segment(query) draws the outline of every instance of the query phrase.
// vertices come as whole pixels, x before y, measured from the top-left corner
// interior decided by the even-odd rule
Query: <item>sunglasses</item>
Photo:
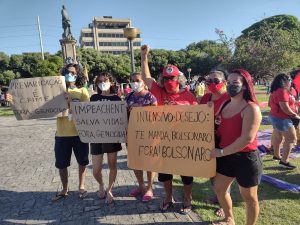
[[[209,85],[210,84],[215,83],[213,84],[218,84],[222,82],[223,81],[217,78],[213,78],[215,79],[208,79],[204,82],[207,82],[205,83]]]
[[[175,80],[179,79],[175,76],[167,76],[162,78],[164,79],[162,80]]]

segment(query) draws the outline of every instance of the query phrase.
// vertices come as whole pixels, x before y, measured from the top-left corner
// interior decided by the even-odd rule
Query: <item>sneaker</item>
[[[282,161],[280,161],[279,164],[280,166],[286,168],[291,169],[293,169],[298,168],[296,166],[289,162],[285,163]]]

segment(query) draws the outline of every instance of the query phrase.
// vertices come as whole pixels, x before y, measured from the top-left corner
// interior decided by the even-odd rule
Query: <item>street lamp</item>
[[[130,51],[131,59],[131,68],[133,74],[135,72],[134,57],[133,44],[133,40],[137,37],[138,31],[138,29],[133,27],[127,27],[129,28],[125,28],[123,29],[124,33],[124,36],[128,39]]]
[[[190,76],[190,74],[192,70],[193,69],[189,68],[187,69],[188,75],[188,81],[190,82],[191,81]]]

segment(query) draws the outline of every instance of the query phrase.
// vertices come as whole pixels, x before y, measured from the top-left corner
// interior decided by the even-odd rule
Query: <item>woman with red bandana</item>
[[[228,76],[227,85],[227,91],[230,96],[230,102],[221,109],[218,115],[218,123],[217,134],[220,140],[220,148],[216,148],[211,151],[211,158],[217,158],[217,174],[214,179],[214,189],[225,215],[225,220],[214,224],[226,224],[235,225],[233,214],[231,197],[227,190],[229,189],[233,181],[237,181],[241,195],[246,203],[246,225],[255,225],[259,214],[259,205],[257,192],[261,177],[262,171],[262,163],[257,148],[257,134],[261,120],[261,113],[254,93],[251,75],[246,70],[240,69],[236,69]]]
[[[226,83],[227,71],[221,68],[213,68],[209,73],[205,83],[209,92],[204,95],[200,100],[200,104],[206,104],[213,105],[214,107],[214,115],[216,116],[225,102],[229,100],[230,98],[226,90]],[[214,204],[218,204],[218,200],[216,195],[211,197],[206,201],[209,203]],[[223,208],[220,208],[216,209],[215,214],[219,217],[224,217],[224,213],[222,209]],[[213,185],[213,179],[212,177],[211,182]],[[218,143],[216,143],[216,148],[218,147]]]
[[[141,61],[142,73],[143,79],[150,91],[157,99],[158,105],[197,105],[197,101],[194,95],[190,91],[185,88],[186,79],[183,74],[179,71],[177,67],[173,65],[168,65],[163,68],[162,76],[159,78],[159,82],[156,82],[151,76],[148,65],[148,59],[149,47],[145,45],[141,47]],[[172,183],[173,175],[169,174],[165,174],[159,173],[158,178],[159,181],[164,183],[164,188],[166,196],[160,206],[160,210],[164,212],[174,205],[174,200],[172,192]],[[186,214],[191,213],[192,189],[193,177],[185,176],[181,176],[182,181],[184,185],[183,187],[184,191],[184,197],[182,206],[179,213]]]

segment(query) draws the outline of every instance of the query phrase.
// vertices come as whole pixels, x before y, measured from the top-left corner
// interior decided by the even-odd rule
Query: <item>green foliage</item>
[[[12,72],[14,71],[8,70],[3,71],[5,72],[0,73],[0,84],[3,85],[8,86],[10,81],[13,79],[15,79],[20,78],[20,74],[18,72],[16,73]]]

